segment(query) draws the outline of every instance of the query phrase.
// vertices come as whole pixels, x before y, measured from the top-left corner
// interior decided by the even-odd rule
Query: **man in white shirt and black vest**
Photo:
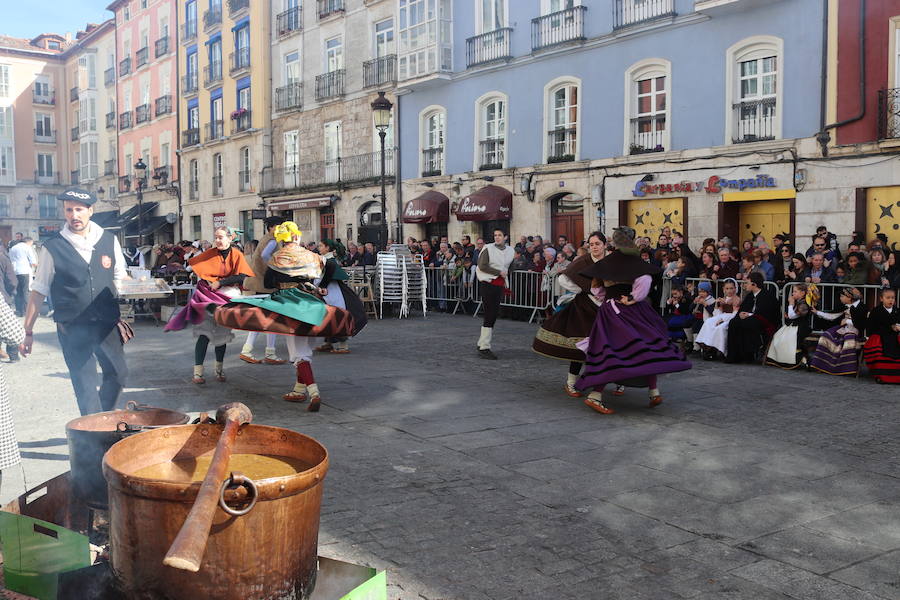
[[[493,233],[494,239],[494,244],[484,246],[479,255],[476,272],[479,283],[479,289],[483,303],[484,317],[483,324],[477,347],[481,358],[496,360],[496,355],[491,351],[492,334],[494,325],[498,315],[500,306],[505,290],[508,286],[508,271],[514,257],[514,250],[506,244],[506,236],[504,231],[496,228]]]
[[[31,353],[33,344],[33,327],[44,299],[49,293],[53,297],[58,336],[81,414],[85,415],[114,409],[127,377],[127,369],[118,324],[120,316],[116,283],[127,278],[125,262],[120,245],[115,236],[90,221],[97,196],[86,190],[70,188],[56,197],[64,204],[66,225],[57,235],[47,240],[42,247],[24,322],[26,338],[20,349],[25,356]],[[97,364],[99,360],[103,375],[98,392]]]

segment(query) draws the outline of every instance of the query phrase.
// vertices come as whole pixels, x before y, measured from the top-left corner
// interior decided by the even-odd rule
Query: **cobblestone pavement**
[[[466,316],[432,316],[372,322],[345,356],[317,356],[314,365],[325,403],[318,415],[279,399],[293,381],[290,366],[245,365],[236,358],[242,336],[229,348],[227,384],[190,385],[193,340],[190,333],[163,334],[161,328],[142,323],[127,350],[133,377],[123,398],[191,411],[208,410],[237,399],[251,406],[257,423],[285,426],[317,437],[331,452],[320,534],[320,554],[388,569],[391,599],[581,599],[776,598],[857,600],[900,597],[900,436],[896,435],[900,406],[900,390],[871,382],[751,366],[696,362],[692,371],[661,379],[666,402],[655,410],[646,408],[646,390],[634,390],[609,402],[619,413],[602,417],[561,392],[567,365],[532,354],[529,344],[536,326],[501,320],[495,334],[496,362],[478,359],[474,349],[480,321]],[[64,423],[78,414],[50,322],[41,318],[36,337],[38,352],[20,364],[2,366],[10,381],[27,482],[35,484],[67,469]],[[22,474],[13,468],[4,473],[3,502],[22,492]]]

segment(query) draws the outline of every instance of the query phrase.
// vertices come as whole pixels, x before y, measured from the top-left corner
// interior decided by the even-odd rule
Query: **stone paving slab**
[[[226,365],[229,383],[190,384],[193,339],[189,332],[169,334],[142,322],[127,352],[132,378],[123,398],[188,411],[211,410],[228,401],[244,401],[254,410],[255,422],[292,428],[319,439],[329,450],[332,465],[325,481],[319,546],[322,554],[388,570],[391,600],[617,599],[900,599],[900,440],[895,431],[900,411],[897,389],[859,380],[744,365],[696,362],[693,370],[661,379],[665,403],[653,411],[646,406],[646,390],[634,389],[608,401],[618,414],[602,417],[561,392],[567,364],[534,355],[529,348],[535,325],[500,320],[494,340],[500,361],[481,361],[472,349],[481,322],[467,316],[430,315],[373,322],[351,344],[351,355],[317,355],[313,362],[325,403],[317,415],[279,399],[292,385],[292,368],[241,363],[236,356],[242,335],[229,349]],[[41,318],[36,329],[36,354],[20,364],[2,366],[9,382],[24,464],[3,473],[2,503],[22,492],[25,478],[31,486],[68,469],[64,423],[78,415],[51,323]]]

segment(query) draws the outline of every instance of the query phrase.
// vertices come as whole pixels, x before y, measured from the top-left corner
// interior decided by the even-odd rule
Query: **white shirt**
[[[14,246],[9,252],[9,257],[13,265],[17,275],[31,275],[33,267],[38,261],[33,245],[28,244],[24,242],[20,242]]]
[[[67,224],[61,231],[61,236],[70,243],[79,255],[89,264],[93,255],[94,247],[104,233],[104,229],[93,222],[89,222],[86,236],[82,236],[70,231]],[[46,248],[42,248],[35,278],[32,284],[32,290],[44,296],[49,295],[51,284],[55,275],[55,269],[52,256]],[[115,265],[113,279],[116,284],[127,277],[126,264],[118,239],[114,237],[114,243]]]

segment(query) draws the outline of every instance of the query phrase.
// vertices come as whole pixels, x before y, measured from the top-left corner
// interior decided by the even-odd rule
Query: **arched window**
[[[726,89],[728,119],[726,123],[726,140],[735,143],[745,143],[782,138],[781,106],[783,73],[783,41],[779,38],[768,36],[755,36],[741,41],[729,48],[727,58]]]
[[[507,98],[504,94],[491,93],[480,98],[476,103],[477,117],[476,125],[478,133],[475,170],[483,170],[506,168],[506,144]]]
[[[422,177],[434,176],[442,174],[444,170],[444,156],[446,111],[440,107],[433,107],[423,112],[420,129],[421,133],[422,162],[421,167]]]
[[[572,78],[561,78],[552,82],[545,88],[547,109],[545,118],[548,134],[546,146],[546,162],[561,162],[578,160],[580,150],[579,135],[580,109],[580,80]]]
[[[199,167],[197,158],[189,161],[189,200],[195,200],[198,198],[199,176]]]
[[[626,113],[624,154],[638,154],[650,152],[660,152],[671,149],[670,141],[669,112],[671,104],[670,92],[671,88],[671,64],[666,59],[648,59],[635,64],[626,71],[625,90],[625,101]]]

